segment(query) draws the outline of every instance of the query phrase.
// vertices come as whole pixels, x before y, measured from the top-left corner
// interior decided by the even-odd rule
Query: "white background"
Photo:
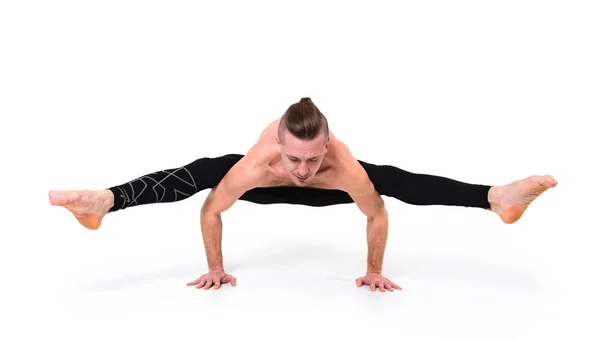
[[[71,340],[210,339],[259,337],[263,339],[381,338],[404,340],[529,340],[552,337],[586,340],[598,339],[598,208],[597,125],[590,122],[599,112],[600,13],[593,1],[543,1],[293,2],[121,1],[4,1],[0,6],[0,100],[2,150],[0,340],[58,337]],[[154,171],[182,166],[200,157],[246,152],[265,126],[303,96],[309,96],[328,118],[332,130],[359,159],[473,183],[500,185],[535,174],[553,174],[560,184],[536,200],[518,223],[506,226],[494,213],[475,208],[413,206],[385,196],[391,218],[383,273],[405,289],[391,293],[370,292],[367,287],[356,288],[354,280],[366,272],[366,221],[354,204],[320,208],[284,205],[262,206],[240,201],[224,214],[224,265],[238,280],[238,286],[206,291],[184,286],[207,270],[199,224],[199,211],[207,190],[178,203],[141,206],[108,215],[97,232],[82,228],[67,210],[49,205],[47,194],[50,189],[103,189]]]

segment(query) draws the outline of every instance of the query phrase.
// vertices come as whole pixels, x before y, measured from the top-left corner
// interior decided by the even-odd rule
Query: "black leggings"
[[[228,154],[218,157],[205,157],[198,159],[183,167],[164,170],[145,175],[121,185],[108,188],[114,193],[114,205],[109,212],[144,204],[173,202],[185,199],[205,189],[216,187],[231,167],[244,156],[239,154]],[[466,183],[438,176],[411,173],[390,165],[376,165],[358,160],[365,169],[377,192],[381,195],[393,197],[406,203],[416,205],[439,205],[475,207],[491,210],[487,197],[490,186]],[[277,203],[298,204],[317,207],[339,204],[354,203],[351,198],[345,191],[320,189],[305,187],[281,186],[279,187],[255,188],[244,193],[239,199],[259,204],[273,204]]]

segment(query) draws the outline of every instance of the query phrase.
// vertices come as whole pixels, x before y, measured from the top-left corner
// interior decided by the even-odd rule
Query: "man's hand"
[[[402,288],[385,277],[377,273],[367,273],[366,276],[361,277],[356,279],[356,284],[358,288],[364,285],[370,285],[370,290],[375,291],[378,286],[381,292],[385,292],[386,289],[392,292],[396,289],[402,290]]]
[[[220,289],[221,283],[231,283],[232,286],[236,286],[236,278],[226,273],[221,269],[215,269],[217,270],[212,270],[205,274],[201,276],[197,279],[187,284],[189,286],[196,285],[197,290],[202,287],[206,290],[210,289],[214,283],[214,289],[216,290]]]

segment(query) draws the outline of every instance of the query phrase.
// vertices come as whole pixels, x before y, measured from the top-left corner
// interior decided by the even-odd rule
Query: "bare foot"
[[[530,204],[545,191],[556,186],[558,182],[550,175],[539,176],[535,175],[527,178],[515,181],[503,186],[495,186],[491,188],[488,194],[488,199],[492,210],[499,215],[504,223],[511,224],[519,220]]]
[[[108,212],[114,203],[114,196],[110,190],[96,191],[87,190],[69,191],[59,191],[53,190],[48,193],[50,202],[54,206],[62,206],[69,210],[82,225],[87,228],[92,230],[96,230],[100,227],[102,219]]]

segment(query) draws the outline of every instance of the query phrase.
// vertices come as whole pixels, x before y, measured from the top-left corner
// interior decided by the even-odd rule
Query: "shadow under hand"
[[[481,260],[453,255],[446,257],[442,255],[416,254],[407,255],[398,253],[385,252],[383,275],[394,281],[401,281],[403,277],[444,277],[456,280],[472,282],[481,282],[495,285],[506,286],[525,291],[535,291],[540,288],[533,275],[524,270],[506,265],[487,263]],[[226,272],[235,275],[237,271],[261,268],[291,268],[308,266],[314,269],[318,274],[327,272],[326,279],[344,282],[354,282],[356,278],[363,276],[366,270],[366,254],[360,250],[339,248],[326,244],[293,242],[288,244],[282,244],[241,256],[233,255],[226,266]],[[111,279],[94,279],[93,283],[85,285],[85,289],[91,291],[104,291],[125,289],[152,281],[188,276],[186,283],[202,275],[198,270],[206,266],[193,263],[192,264],[146,273],[129,274]]]

